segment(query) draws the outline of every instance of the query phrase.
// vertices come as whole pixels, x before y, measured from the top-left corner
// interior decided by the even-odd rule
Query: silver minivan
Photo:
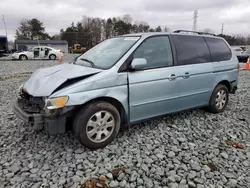
[[[36,71],[20,86],[18,98],[13,107],[15,114],[21,119],[31,124],[37,130],[44,129],[49,134],[65,133],[68,122],[72,122],[72,127],[76,137],[85,147],[95,149],[104,147],[114,139],[122,126],[133,124],[153,118],[193,108],[206,107],[210,112],[217,113],[223,112],[228,103],[230,93],[235,93],[237,87],[239,64],[237,57],[231,50],[229,45],[224,39],[211,35],[195,32],[188,33],[180,30],[171,33],[147,33],[129,34],[108,39],[95,46],[71,62],[40,69]]]

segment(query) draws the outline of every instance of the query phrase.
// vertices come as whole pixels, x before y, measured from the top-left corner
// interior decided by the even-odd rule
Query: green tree
[[[16,31],[16,39],[33,39],[33,37],[39,36],[41,40],[42,39],[51,39],[51,38],[48,33],[45,32],[45,26],[44,28],[43,23],[36,18],[34,18],[30,20],[22,20],[19,27]]]
[[[71,24],[72,25],[67,28],[66,28],[65,32],[62,28],[61,31],[61,36],[62,40],[67,40],[69,46],[71,46],[75,43],[79,43],[77,41],[77,28],[74,23],[73,21]]]
[[[106,19],[108,20],[103,20],[104,34],[106,39],[111,37],[113,34],[113,25],[114,27],[113,22],[111,18]]]
[[[247,37],[246,37],[239,35],[234,36],[226,35],[219,34],[218,36],[222,37],[223,38],[231,45],[246,45],[248,44]]]
[[[159,26],[154,30],[157,32],[162,32],[162,30],[161,26]]]
[[[16,39],[31,39],[31,33],[29,25],[27,20],[22,20],[20,23],[20,25],[18,29],[16,31]]]
[[[116,34],[116,35],[120,35],[127,34],[131,33],[132,29],[132,27],[131,23],[125,23],[124,21],[120,20],[114,23],[114,30]]]

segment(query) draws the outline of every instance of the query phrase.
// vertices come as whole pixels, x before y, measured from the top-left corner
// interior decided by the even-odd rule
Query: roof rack
[[[202,32],[193,31],[185,30],[177,30],[172,33],[179,33],[184,32],[195,33],[201,35],[208,35],[217,36],[215,34]]]

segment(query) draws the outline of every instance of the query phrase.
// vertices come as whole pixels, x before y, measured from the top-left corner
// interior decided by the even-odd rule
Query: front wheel
[[[19,60],[23,61],[28,60],[28,57],[25,55],[20,55]]]
[[[118,133],[120,128],[121,120],[119,112],[114,106],[109,103],[105,102],[95,102],[89,104],[80,110],[76,116],[74,120],[73,127],[74,132],[78,140],[85,146],[90,149],[95,149],[102,148],[109,144],[116,137]]]
[[[219,113],[224,111],[228,103],[229,97],[229,93],[228,88],[224,85],[220,84],[218,85],[217,85],[213,92],[209,102],[209,106],[208,108],[210,112],[215,113]]]

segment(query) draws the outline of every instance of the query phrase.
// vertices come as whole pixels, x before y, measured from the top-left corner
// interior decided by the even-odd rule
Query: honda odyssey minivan
[[[115,138],[122,126],[136,123],[164,115],[194,108],[205,107],[212,113],[222,113],[227,106],[230,93],[234,94],[237,88],[239,62],[236,56],[231,50],[229,44],[222,38],[203,33],[193,32],[189,34],[181,30],[170,33],[158,32],[152,33],[143,33],[123,35],[105,40],[71,62],[50,67],[38,69],[20,86],[18,99],[14,105],[13,110],[18,117],[26,122],[30,122],[34,129],[44,129],[49,134],[65,133],[66,123],[71,118],[73,130],[77,139],[85,146],[92,149],[103,148]]]

